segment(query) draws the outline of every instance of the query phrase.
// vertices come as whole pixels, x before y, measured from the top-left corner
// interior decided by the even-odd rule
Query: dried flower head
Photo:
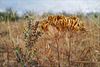
[[[55,28],[59,31],[69,31],[67,30],[71,31],[75,31],[73,32],[78,31],[86,31],[86,30],[84,26],[83,22],[79,21],[81,20],[79,19],[78,18],[74,16],[70,17],[67,17],[63,15],[51,15],[49,16],[45,19],[41,21],[40,20],[39,27],[40,29],[46,31],[48,31],[48,26],[50,25],[54,27],[57,27]]]

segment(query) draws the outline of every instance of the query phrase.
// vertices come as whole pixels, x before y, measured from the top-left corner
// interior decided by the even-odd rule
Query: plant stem
[[[69,67],[71,67],[71,36],[69,36],[69,56],[68,57]]]
[[[58,66],[61,67],[60,64],[60,57],[59,46],[59,45],[57,40],[57,46],[58,58]]]

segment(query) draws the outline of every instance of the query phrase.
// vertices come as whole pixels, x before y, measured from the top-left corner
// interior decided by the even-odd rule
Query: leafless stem
[[[60,64],[60,55],[59,48],[58,39],[57,42],[57,46],[58,58],[58,66],[61,67]]]
[[[71,67],[71,34],[69,34],[69,53],[68,57],[69,67]]]

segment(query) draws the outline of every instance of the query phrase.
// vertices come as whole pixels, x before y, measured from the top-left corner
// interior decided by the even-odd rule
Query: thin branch
[[[94,21],[89,17],[88,18],[92,21],[93,21],[93,22],[100,30],[100,26]]]
[[[71,67],[71,36],[69,36],[69,53],[68,57],[69,67]]]
[[[100,62],[96,62],[86,61],[74,61],[77,63],[98,63],[99,65]]]
[[[59,46],[58,41],[55,42],[57,42],[57,46],[58,58],[58,63],[59,67],[61,67],[60,59],[60,55]]]

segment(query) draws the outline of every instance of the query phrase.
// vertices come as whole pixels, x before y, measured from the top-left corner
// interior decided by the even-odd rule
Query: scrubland
[[[78,31],[74,33],[74,32],[69,33],[69,31],[60,31],[60,33],[58,28],[58,30],[54,27],[48,27],[49,31],[43,31],[43,33],[42,35],[38,37],[38,39],[35,44],[34,46],[30,46],[32,47],[30,51],[32,52],[33,51],[38,50],[38,52],[36,53],[34,53],[34,57],[31,58],[31,61],[33,61],[29,64],[26,64],[27,67],[31,67],[30,64],[34,64],[33,65],[33,67],[59,67],[70,67],[71,64],[71,67],[100,67],[100,16],[98,19],[93,17],[92,18],[92,15],[85,17],[86,16],[78,17],[83,24],[87,31],[85,32],[78,32]],[[25,54],[27,49],[25,44],[27,43],[27,39],[25,39],[24,34],[25,28],[26,30],[28,26],[27,21],[29,20],[23,20],[20,22],[14,21],[10,21],[4,22],[6,21],[0,21],[0,66],[3,67],[21,67],[21,62],[23,62],[25,61],[23,60],[20,61],[17,55],[16,56],[16,52],[18,52],[18,50],[13,50],[13,47],[17,46],[21,48],[21,54]],[[35,21],[32,21],[32,24],[36,23],[36,21],[40,21],[46,18],[47,16],[45,17],[38,17],[33,20]],[[68,33],[73,35],[70,39]],[[70,61],[69,58],[69,54],[70,53]],[[27,59],[30,57],[24,57]],[[69,52],[69,48],[71,51],[72,52]],[[71,44],[71,49],[70,46],[70,42]],[[59,46],[59,47],[57,46],[58,44]],[[62,29],[64,29],[63,27]],[[70,62],[72,63],[69,63]]]

